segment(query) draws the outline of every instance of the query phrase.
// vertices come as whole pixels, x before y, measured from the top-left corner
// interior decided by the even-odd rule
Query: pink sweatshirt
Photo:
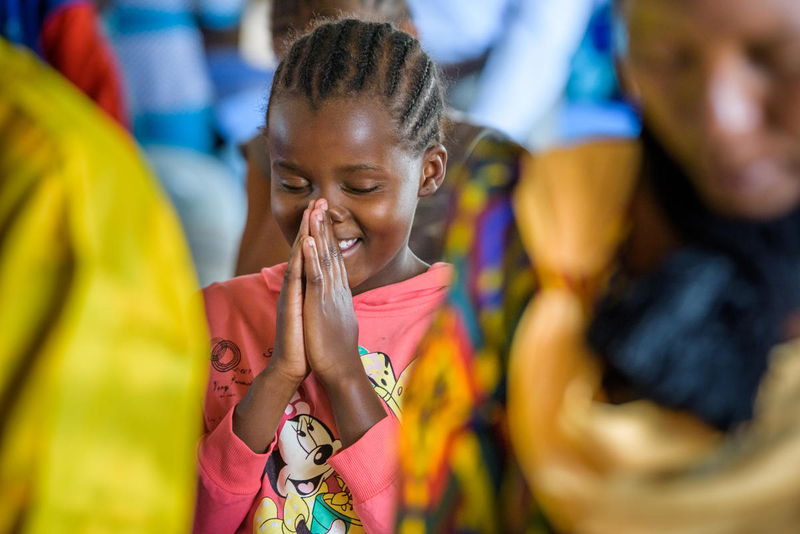
[[[354,306],[359,325],[359,349],[364,367],[390,415],[371,428],[359,441],[342,450],[330,402],[313,373],[305,380],[287,408],[272,444],[266,454],[255,454],[232,431],[232,411],[256,376],[267,364],[274,347],[276,308],[286,264],[209,286],[203,291],[212,340],[212,364],[204,407],[206,433],[199,446],[199,487],[194,532],[207,534],[250,533],[392,533],[397,495],[397,444],[404,384],[417,346],[428,328],[435,310],[443,301],[452,271],[449,265],[437,263],[421,276],[354,296]]]

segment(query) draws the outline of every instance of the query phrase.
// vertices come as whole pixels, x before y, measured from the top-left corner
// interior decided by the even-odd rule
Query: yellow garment
[[[552,152],[528,162],[525,177],[515,193],[515,210],[525,244],[543,284],[518,325],[511,353],[509,376],[509,426],[515,452],[537,500],[560,531],[583,534],[786,534],[800,531],[800,341],[774,349],[769,372],[762,383],[753,421],[732,434],[721,434],[691,417],[642,401],[618,405],[603,404],[600,366],[585,341],[592,305],[606,284],[611,265],[626,234],[627,212],[641,159],[639,146],[632,142],[605,142]]]
[[[0,322],[0,532],[64,534],[189,533],[194,497],[194,449],[201,430],[201,402],[206,370],[206,333],[202,309],[195,299],[196,282],[177,219],[157,188],[128,136],[58,74],[0,40]]]

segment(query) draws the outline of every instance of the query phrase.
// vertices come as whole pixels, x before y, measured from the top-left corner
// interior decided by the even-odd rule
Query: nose
[[[325,199],[328,206],[327,210],[334,224],[343,222],[349,218],[350,213],[347,207],[347,200],[339,189],[338,187],[327,187],[319,191],[320,195],[318,198]]]
[[[725,142],[737,138],[745,137],[756,132],[761,126],[764,118],[763,101],[757,78],[745,60],[735,54],[719,59],[711,65],[705,90],[705,103],[703,113],[706,133],[709,139]]]

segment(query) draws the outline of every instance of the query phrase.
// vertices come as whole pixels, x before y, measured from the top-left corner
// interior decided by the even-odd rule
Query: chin
[[[763,222],[780,218],[795,210],[800,204],[800,176],[794,174],[784,165],[774,160],[763,159],[746,165],[729,166],[726,171],[724,166],[717,166],[694,180],[702,197],[711,210],[721,215],[733,218]]]
[[[707,199],[710,208],[715,212],[723,216],[756,222],[765,222],[778,219],[789,214],[800,207],[800,196],[777,193],[756,196],[716,195]]]

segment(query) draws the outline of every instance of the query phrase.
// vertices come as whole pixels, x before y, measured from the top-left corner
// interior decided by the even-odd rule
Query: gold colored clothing
[[[602,402],[601,369],[585,342],[593,302],[599,297],[626,233],[627,209],[638,174],[640,156],[637,144],[605,143],[552,153],[532,162],[514,198],[523,240],[535,263],[542,286],[520,321],[512,348],[509,376],[509,425],[514,448],[527,479],[550,521],[563,531],[596,534],[714,533],[786,533],[800,530],[800,341],[774,349],[769,373],[762,383],[754,421],[728,435],[720,434],[691,417],[642,401],[613,405]]]
[[[195,481],[194,450],[201,428],[201,402],[205,379],[206,331],[201,304],[195,300],[196,282],[177,219],[140,158],[130,137],[65,80],[30,56],[0,40],[0,330],[4,339],[0,353],[0,532],[37,533],[175,533],[190,532]]]

